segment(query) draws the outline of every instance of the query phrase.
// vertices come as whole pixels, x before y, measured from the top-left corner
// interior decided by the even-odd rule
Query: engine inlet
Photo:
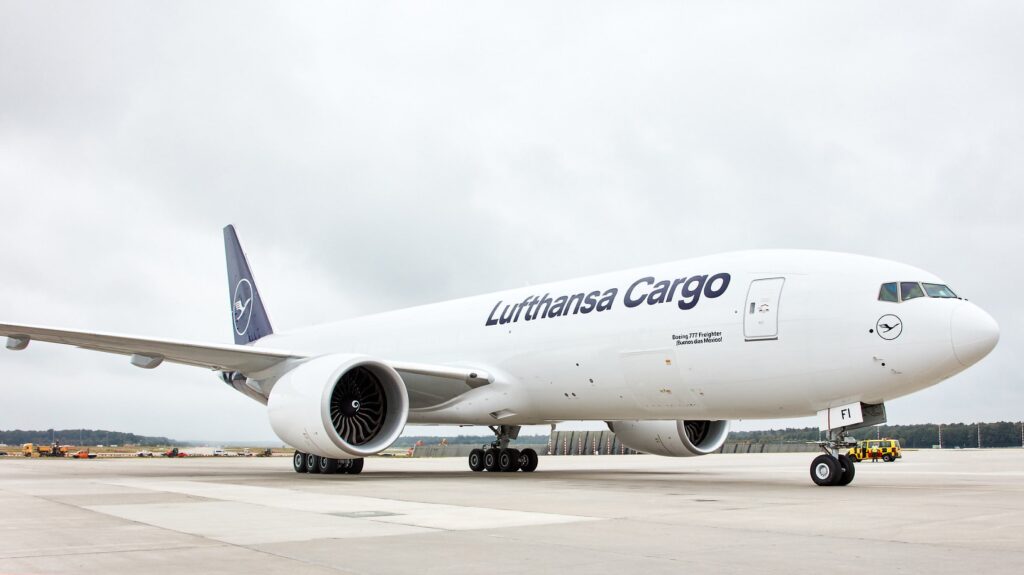
[[[707,437],[711,427],[711,422],[699,420],[697,421],[685,420],[684,427],[687,437],[693,445],[700,446]]]
[[[374,439],[384,427],[387,411],[387,401],[383,386],[378,378],[370,369],[360,366],[350,370],[341,377],[332,392],[330,402],[330,415],[333,426],[343,441],[354,446],[363,445]]]

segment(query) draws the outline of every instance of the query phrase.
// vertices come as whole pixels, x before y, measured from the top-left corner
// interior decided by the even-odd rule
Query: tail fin
[[[233,226],[229,225],[223,229],[224,235],[234,336],[235,343],[240,345],[250,343],[273,333],[269,319],[254,281],[253,276]]]

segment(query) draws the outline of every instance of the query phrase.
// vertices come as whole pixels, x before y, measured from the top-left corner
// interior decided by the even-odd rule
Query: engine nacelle
[[[307,361],[288,372],[277,381],[269,395],[268,414],[273,430],[282,440],[302,452],[339,459],[360,458],[380,452],[390,446],[401,434],[408,418],[409,402],[406,387],[400,375],[388,365],[366,356],[337,354],[318,357]]]
[[[622,421],[608,422],[609,429],[615,433],[618,440],[629,448],[646,453],[674,457],[685,457],[705,455],[715,452],[722,447],[728,434],[729,422],[724,420],[712,421],[671,420],[669,421]]]

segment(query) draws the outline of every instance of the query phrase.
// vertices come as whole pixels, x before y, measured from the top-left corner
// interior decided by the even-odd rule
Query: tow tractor
[[[873,461],[880,459],[886,462],[893,462],[902,457],[900,443],[898,439],[883,438],[871,440],[863,440],[857,443],[856,446],[849,450],[847,454],[850,458],[857,462],[869,459]]]

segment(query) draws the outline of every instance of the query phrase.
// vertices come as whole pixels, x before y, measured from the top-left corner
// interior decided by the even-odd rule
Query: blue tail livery
[[[223,229],[224,235],[232,319],[235,343],[240,345],[250,343],[274,332],[254,281],[253,276],[233,225],[228,225]]]

